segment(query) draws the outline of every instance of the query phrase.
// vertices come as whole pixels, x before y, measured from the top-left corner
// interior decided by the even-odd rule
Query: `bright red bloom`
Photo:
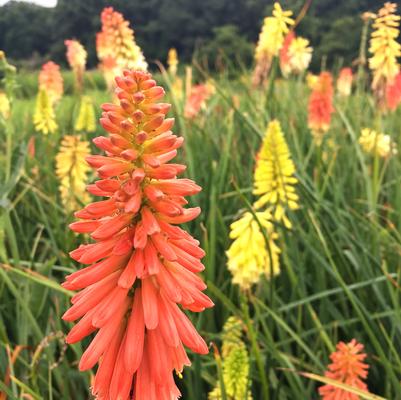
[[[309,101],[308,127],[315,133],[319,134],[326,132],[329,128],[331,120],[331,115],[334,110],[333,103],[333,82],[332,75],[328,72],[322,72],[319,77],[319,79],[311,94]]]
[[[363,362],[367,356],[363,352],[364,346],[356,341],[354,338],[349,343],[339,342],[337,345],[337,351],[333,352],[330,357],[332,361],[325,374],[326,377],[356,388],[358,388],[364,391],[368,391],[367,386],[363,381],[367,376],[369,366]],[[322,397],[323,400],[358,400],[359,396],[356,395],[331,385],[325,385],[319,388],[319,393]]]
[[[281,49],[280,50],[279,59],[280,57],[280,67],[282,72],[284,76],[288,76],[289,75],[291,71],[291,67],[289,63],[290,61],[289,48],[292,42],[295,38],[296,36],[294,32],[295,31],[290,31],[285,37],[283,45]]]
[[[401,72],[399,72],[396,76],[391,84],[387,84],[386,89],[386,98],[387,108],[392,111],[393,111],[397,108],[401,101]]]
[[[108,198],[90,204],[75,214],[81,220],[70,225],[71,229],[79,233],[89,233],[95,242],[83,245],[69,254],[78,262],[91,265],[68,276],[63,286],[71,290],[82,290],[72,298],[72,306],[62,317],[67,321],[80,320],[72,329],[67,337],[67,343],[74,343],[96,331],[98,332],[80,360],[79,370],[87,370],[99,363],[92,391],[98,399],[172,400],[179,397],[180,393],[174,382],[172,370],[179,372],[190,363],[183,346],[203,355],[208,352],[207,346],[178,304],[184,309],[199,313],[214,304],[202,291],[207,287],[197,273],[204,269],[200,259],[205,255],[198,242],[177,225],[195,219],[200,214],[200,208],[183,208],[187,203],[184,196],[196,194],[202,189],[189,179],[178,179],[177,175],[186,170],[184,165],[167,163],[174,158],[184,140],[170,132],[175,119],[164,119],[171,105],[157,102],[164,94],[163,88],[157,85],[149,73],[138,71],[124,71],[123,76],[116,78],[116,93],[120,104],[104,104],[101,124],[110,134],[93,139],[96,145],[107,154],[89,156],[87,161],[97,172],[101,179],[87,187],[91,194]]]

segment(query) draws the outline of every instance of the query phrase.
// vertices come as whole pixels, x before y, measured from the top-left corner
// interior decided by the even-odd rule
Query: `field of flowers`
[[[273,14],[266,18],[255,50],[255,69],[209,73],[197,65],[181,65],[176,49],[171,49],[165,67],[161,62],[148,66],[123,15],[108,7],[101,14],[102,30],[97,35],[98,70],[85,70],[86,51],[78,41],[66,38],[66,58],[72,70],[64,70],[50,60],[37,72],[17,71],[0,51],[0,399],[51,399],[158,400],[189,399],[229,400],[322,399],[326,400],[401,399],[401,89],[399,21],[395,4],[385,3],[381,9],[365,12],[360,51],[353,66],[340,65],[333,70],[308,71],[314,44],[295,34],[301,18],[275,4]]]

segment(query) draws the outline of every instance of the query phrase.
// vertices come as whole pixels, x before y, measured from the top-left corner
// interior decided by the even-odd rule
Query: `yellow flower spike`
[[[37,132],[41,132],[45,134],[54,133],[58,128],[52,103],[49,97],[48,92],[44,89],[40,89],[37,96],[35,110],[33,120],[34,125]]]
[[[293,13],[292,11],[285,11],[283,10],[278,2],[275,2],[274,5],[272,15],[273,13],[273,16],[277,21],[279,25],[279,29],[283,32],[283,36],[289,32],[289,26],[295,25],[294,24],[294,20],[290,17],[294,14]]]
[[[230,316],[224,325],[222,335],[223,379],[227,398],[231,400],[251,400],[252,398],[249,388],[251,384],[249,374],[250,365],[248,352],[244,343],[241,338],[243,325],[241,320],[236,317]],[[209,393],[208,400],[222,400],[220,388],[218,384],[215,389]]]
[[[10,103],[6,93],[2,92],[0,92],[0,114],[4,119],[8,119],[10,116]]]
[[[371,36],[369,52],[373,55],[369,60],[369,65],[373,73],[372,89],[375,91],[381,101],[386,84],[391,84],[395,77],[399,71],[399,66],[397,60],[401,55],[401,46],[397,41],[399,34],[400,16],[395,14],[397,7],[395,3],[386,2],[379,11],[373,23],[373,31]]]
[[[291,223],[286,216],[286,209],[294,210],[298,208],[298,197],[294,185],[298,182],[294,175],[296,171],[289,149],[284,137],[279,121],[273,120],[269,124],[260,150],[254,175],[254,187],[253,194],[262,196],[253,205],[258,209],[267,205],[272,207],[274,219],[279,222],[281,222],[288,228],[292,227]]]
[[[77,209],[81,204],[89,201],[89,195],[86,190],[87,174],[91,170],[85,159],[90,153],[90,147],[88,141],[81,140],[80,135],[74,136],[70,135],[66,135],[63,139],[60,146],[59,152],[56,156],[56,173],[60,181],[59,189],[62,201],[68,211]]]
[[[91,132],[95,132],[96,128],[96,119],[95,112],[92,100],[89,96],[82,96],[81,102],[78,116],[75,123],[75,131],[82,131],[90,133]]]
[[[278,56],[280,50],[283,46],[286,34],[289,32],[289,27],[293,25],[294,21],[291,17],[293,11],[283,11],[278,2],[274,3],[273,16],[265,18],[255,51],[255,56],[256,64],[253,76],[253,85],[257,86],[265,81],[270,68],[273,57]]]
[[[289,61],[289,65],[291,69],[294,73],[299,74],[305,71],[308,67],[312,58],[312,53],[313,49],[309,46],[310,42],[306,39],[302,37],[297,37],[290,43],[288,51]]]
[[[359,139],[359,142],[362,148],[366,153],[383,158],[386,158],[392,155],[397,154],[397,150],[394,143],[392,143],[390,136],[382,133],[379,133],[374,130],[366,128],[361,131],[361,135]]]
[[[167,62],[169,70],[169,72],[173,77],[176,75],[178,63],[178,56],[177,52],[175,48],[171,48],[168,52],[168,57]]]
[[[228,259],[227,266],[233,276],[233,283],[238,284],[243,290],[247,290],[254,284],[258,282],[263,274],[268,278],[280,272],[279,257],[280,250],[275,242],[277,238],[272,222],[272,216],[271,211],[267,210],[262,212],[255,212],[258,222],[250,212],[246,212],[240,219],[231,224],[230,238],[234,240],[230,247],[226,252]],[[270,249],[270,255],[266,245],[265,238],[261,230],[260,224],[265,231]]]

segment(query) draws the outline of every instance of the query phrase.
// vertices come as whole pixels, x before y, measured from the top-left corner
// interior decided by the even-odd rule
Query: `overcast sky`
[[[16,0],[19,1],[23,1],[37,4],[43,6],[49,7],[53,7],[56,5],[57,1],[58,0]],[[0,0],[0,6],[1,6],[8,2],[10,0]]]

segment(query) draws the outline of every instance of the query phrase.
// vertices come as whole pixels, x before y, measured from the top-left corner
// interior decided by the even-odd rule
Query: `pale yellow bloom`
[[[234,240],[230,247],[226,252],[228,259],[228,268],[233,276],[233,283],[238,284],[242,289],[246,290],[259,281],[263,274],[268,278],[272,277],[280,272],[279,256],[280,250],[275,242],[277,235],[271,222],[272,216],[269,210],[255,213],[257,219],[256,221],[251,212],[247,212],[238,220],[231,224],[230,238]],[[269,250],[267,244],[264,236],[261,230],[260,225],[261,225],[268,239]]]
[[[95,132],[96,128],[96,119],[94,107],[92,100],[89,96],[82,96],[78,117],[75,123],[75,131]]]
[[[369,52],[373,55],[369,60],[369,65],[373,73],[372,89],[379,90],[381,86],[392,82],[399,70],[399,66],[396,58],[401,56],[401,46],[397,41],[399,34],[399,26],[401,17],[395,14],[397,7],[395,3],[387,2],[379,11],[373,23],[373,31],[371,36]]]
[[[251,383],[249,375],[250,364],[248,352],[246,346],[241,337],[242,336],[243,324],[241,320],[236,317],[230,316],[224,325],[222,335],[223,379],[226,395],[229,400],[251,400],[252,396],[249,388]],[[220,386],[218,382],[213,391],[209,393],[208,400],[222,400]]]
[[[42,88],[39,90],[36,101],[36,105],[33,120],[36,131],[46,134],[50,133],[54,133],[58,128],[52,103],[46,90]]]
[[[6,93],[2,92],[0,92],[0,114],[4,119],[8,119],[10,115],[10,103]]]
[[[378,132],[369,128],[366,128],[361,131],[361,135],[359,139],[359,142],[362,148],[366,153],[383,158],[386,158],[397,153],[397,150],[389,135]]]
[[[91,170],[85,159],[90,153],[89,141],[81,140],[80,136],[67,135],[63,139],[61,143],[59,152],[56,157],[56,173],[60,181],[59,189],[62,201],[67,210],[70,211],[78,209],[82,203],[86,203],[90,200],[86,188],[87,174]]]
[[[279,121],[274,120],[269,123],[259,154],[254,176],[254,194],[261,196],[253,205],[258,209],[266,205],[273,208],[273,214],[276,221],[282,222],[287,228],[291,228],[291,223],[286,215],[286,209],[294,210],[298,208],[298,197],[294,185],[298,182],[294,175],[296,171],[289,149],[284,137]]]
[[[169,70],[169,73],[173,76],[175,76],[177,71],[178,61],[178,57],[177,52],[175,48],[171,48],[168,52],[168,57],[167,62]]]
[[[289,62],[290,67],[293,72],[298,74],[304,72],[308,67],[310,63],[312,57],[312,53],[313,49],[309,45],[309,40],[301,37],[297,37],[291,41],[290,45],[288,50]]]

